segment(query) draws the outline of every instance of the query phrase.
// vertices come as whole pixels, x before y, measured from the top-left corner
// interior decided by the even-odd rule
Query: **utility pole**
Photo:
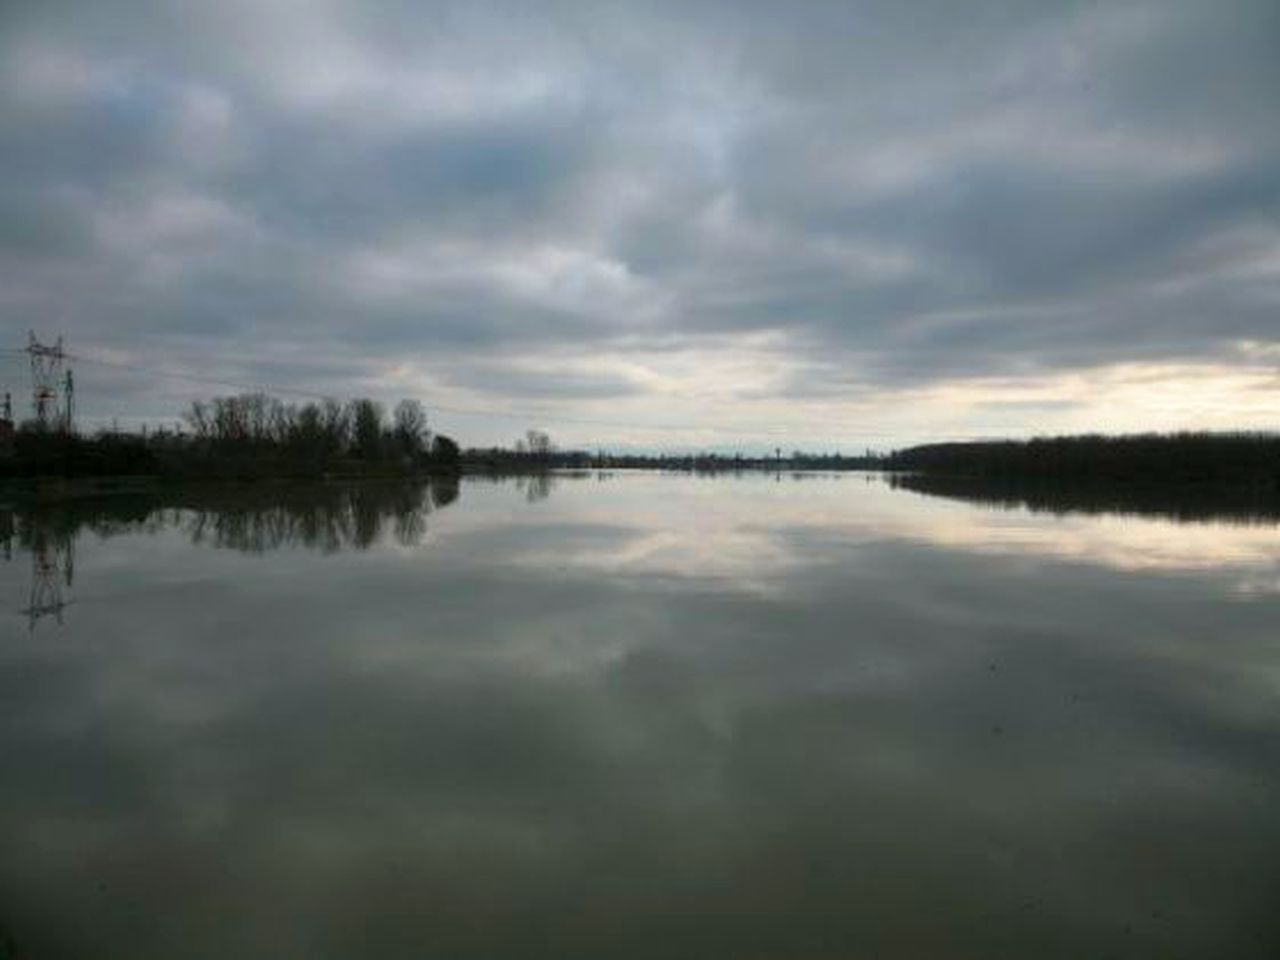
[[[62,426],[63,432],[69,434],[74,431],[74,383],[72,370],[68,369],[65,374],[64,385],[64,406]]]
[[[0,409],[0,457],[7,457],[12,453],[15,431],[12,415],[12,403],[10,394],[5,391],[2,411]]]

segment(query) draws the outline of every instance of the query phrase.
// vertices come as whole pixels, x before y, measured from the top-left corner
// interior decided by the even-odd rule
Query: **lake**
[[[699,476],[621,473],[366,487],[263,487],[0,512],[0,957],[59,958],[832,958],[1274,958],[1280,941],[1280,529],[1259,520],[1033,512],[896,489],[874,475]]]

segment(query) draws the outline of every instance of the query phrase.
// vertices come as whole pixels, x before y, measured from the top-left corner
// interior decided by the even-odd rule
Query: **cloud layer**
[[[0,37],[0,302],[11,347],[28,329],[65,335],[87,358],[328,393],[416,394],[467,442],[488,442],[541,422],[567,441],[661,445],[741,443],[744,428],[813,445],[1036,429],[1263,426],[1280,417],[1275,368],[1280,328],[1280,128],[1274,121],[1274,91],[1280,88],[1280,13],[1273,2],[981,3],[640,4],[140,3],[98,1],[89,5],[7,4]],[[77,369],[89,417],[172,416],[186,397],[210,387],[84,363]],[[21,365],[5,362],[7,384],[22,390]]]

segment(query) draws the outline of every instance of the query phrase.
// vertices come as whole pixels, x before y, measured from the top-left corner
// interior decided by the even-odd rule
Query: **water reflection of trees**
[[[1280,524],[1280,488],[1267,485],[1241,485],[1139,484],[1035,479],[989,478],[916,474],[891,475],[891,486],[926,495],[957,499],[1007,509],[1027,509],[1034,512],[1139,515],[1185,522],[1215,522],[1264,525]]]
[[[458,496],[457,480],[438,480],[426,483],[373,485],[321,486],[252,498],[184,506],[179,523],[194,543],[258,553],[293,545],[329,553],[349,549],[368,549],[388,533],[402,547],[419,544],[427,534],[429,514],[453,502]]]
[[[454,477],[407,483],[269,485],[203,490],[173,490],[153,495],[109,498],[11,510],[8,520],[0,520],[0,535],[6,530],[21,549],[32,552],[51,537],[72,540],[84,530],[103,539],[124,534],[152,534],[171,529],[182,530],[194,544],[257,553],[293,546],[328,552],[369,548],[388,533],[400,545],[416,545],[427,535],[429,514],[452,503],[458,496],[458,482]]]
[[[523,476],[518,476],[516,480],[517,488],[523,492],[527,502],[532,503],[548,499],[556,485],[551,473],[542,473]]]
[[[82,532],[104,539],[127,534],[154,534],[180,529],[195,544],[259,554],[289,546],[329,552],[369,548],[387,532],[400,546],[418,545],[427,534],[429,514],[454,502],[459,494],[457,478],[424,482],[338,485],[276,485],[208,490],[173,490],[162,493],[0,508],[0,547],[6,560],[14,560],[15,551],[30,556],[31,574],[26,606],[20,609],[33,631],[40,620],[51,617],[61,624],[63,611],[73,600],[66,594],[73,582],[75,543]]]
[[[566,481],[582,481],[594,478],[603,480],[610,476],[607,472],[587,470],[574,470],[566,469],[523,474],[505,473],[476,473],[468,476],[468,482],[473,485],[486,484],[493,486],[513,489],[530,504],[548,499],[560,483]]]

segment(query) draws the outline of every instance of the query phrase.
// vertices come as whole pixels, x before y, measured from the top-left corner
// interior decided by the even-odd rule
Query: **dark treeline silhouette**
[[[1188,433],[1109,436],[1093,435],[1040,438],[1024,441],[988,441],[923,445],[895,452],[885,462],[890,469],[930,475],[999,480],[1038,480],[1116,486],[1251,488],[1263,493],[1280,493],[1280,435],[1267,433]]]
[[[588,465],[602,469],[659,469],[702,473],[764,471],[855,471],[884,469],[884,458],[869,451],[862,455],[849,455],[837,453],[811,453],[795,450],[788,454],[776,451],[774,455],[755,456],[709,452],[672,455],[651,455],[602,453],[590,458]]]
[[[15,544],[25,551],[43,550],[48,543],[67,543],[85,531],[104,539],[127,533],[155,533],[167,529],[181,529],[194,544],[258,554],[292,545],[325,552],[368,548],[387,532],[402,546],[419,543],[427,531],[427,516],[455,501],[459,494],[458,477],[443,475],[409,481],[395,480],[355,483],[305,483],[166,487],[150,493],[70,501],[51,506],[31,504],[0,510],[0,540],[7,555]]]
[[[648,454],[558,449],[545,433],[531,430],[512,447],[470,448],[462,456],[463,467],[472,472],[520,473],[553,470],[651,469],[705,473],[723,472],[821,470],[856,470],[883,469],[885,461],[883,457],[869,451],[862,455],[846,455],[838,453],[808,453],[797,450],[785,455],[779,448],[773,455],[755,456],[709,452],[677,454]]]
[[[1266,523],[1280,521],[1280,435],[1259,433],[1181,433],[1116,436],[1083,436],[927,445],[896,452],[888,458],[895,487],[1004,507],[1022,507],[1036,511],[1141,514],[1183,521],[1214,520]]]
[[[518,473],[541,472],[554,469],[579,469],[587,466],[591,456],[585,452],[559,450],[546,432],[530,429],[510,447],[469,448],[460,455],[463,468],[471,472],[506,473]]]
[[[431,434],[423,408],[416,400],[401,400],[388,416],[381,404],[362,398],[343,403],[331,400],[294,405],[260,393],[194,401],[184,417],[188,429],[130,433],[103,430],[91,436],[44,429],[33,423],[23,424],[13,435],[6,456],[0,456],[0,477],[62,476],[67,477],[152,476],[183,478],[230,478],[348,476],[380,476],[418,472],[456,472],[461,461],[458,446],[450,437]]]

